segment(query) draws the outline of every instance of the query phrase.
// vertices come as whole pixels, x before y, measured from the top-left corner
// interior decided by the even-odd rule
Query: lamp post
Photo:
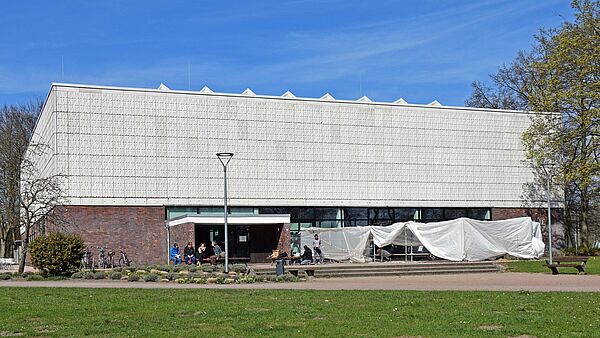
[[[229,252],[228,247],[228,227],[227,218],[228,214],[227,197],[227,166],[234,154],[232,153],[217,153],[216,155],[220,161],[223,167],[224,175],[224,241],[225,241],[224,245],[225,255],[224,272],[228,274],[228,256]]]
[[[552,241],[552,232],[551,209],[551,203],[550,186],[550,182],[552,175],[551,170],[552,164],[543,163],[542,166],[543,169],[546,174],[547,202],[547,209],[548,231],[548,236],[549,258],[549,264],[553,264]]]

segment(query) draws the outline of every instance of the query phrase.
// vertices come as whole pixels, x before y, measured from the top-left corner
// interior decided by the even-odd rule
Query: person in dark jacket
[[[304,245],[304,251],[301,257],[301,265],[313,264],[313,257],[312,250],[306,245]]]
[[[193,244],[192,246],[192,242],[188,242],[187,246],[184,249],[184,255],[185,263],[189,265],[194,264],[196,263],[195,250]]]
[[[210,260],[205,243],[201,243],[198,248],[196,255],[197,262],[200,264],[210,261]]]

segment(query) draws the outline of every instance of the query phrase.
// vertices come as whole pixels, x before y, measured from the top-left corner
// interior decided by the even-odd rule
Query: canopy
[[[349,260],[357,262],[364,262],[368,254],[369,238],[380,248],[391,244],[398,245],[413,246],[422,245],[437,257],[453,261],[476,261],[494,258],[508,254],[516,257],[528,259],[538,258],[543,254],[545,246],[542,240],[540,224],[532,221],[530,217],[523,217],[506,220],[496,221],[480,221],[464,218],[441,222],[423,223],[412,222],[396,223],[389,226],[376,226],[337,228],[309,228],[301,231],[301,241],[310,246],[314,234],[319,234],[322,250],[326,258],[338,260]]]

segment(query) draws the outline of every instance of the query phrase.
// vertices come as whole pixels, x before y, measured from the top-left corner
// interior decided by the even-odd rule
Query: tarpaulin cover
[[[376,226],[337,228],[309,228],[301,231],[301,242],[311,247],[314,234],[319,234],[322,250],[326,258],[337,260],[348,260],[356,262],[365,262],[368,252],[370,238],[379,248],[392,244],[396,245],[413,246],[422,245],[437,257],[454,261],[475,261],[495,258],[507,254],[520,258],[530,259],[538,258],[543,254],[545,246],[542,240],[540,224],[532,221],[529,217],[523,217],[506,220],[496,221],[480,221],[464,218],[442,222],[422,223],[412,222],[396,223],[389,226]]]

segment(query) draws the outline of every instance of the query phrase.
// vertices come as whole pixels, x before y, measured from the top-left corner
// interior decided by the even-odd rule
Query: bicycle
[[[89,249],[90,248],[87,248],[82,259],[81,266],[85,269],[93,269],[94,267],[94,261],[92,253]]]
[[[121,257],[119,260],[118,265],[121,267],[126,266],[130,266],[130,265],[132,262],[127,256],[126,252],[120,249]]]

